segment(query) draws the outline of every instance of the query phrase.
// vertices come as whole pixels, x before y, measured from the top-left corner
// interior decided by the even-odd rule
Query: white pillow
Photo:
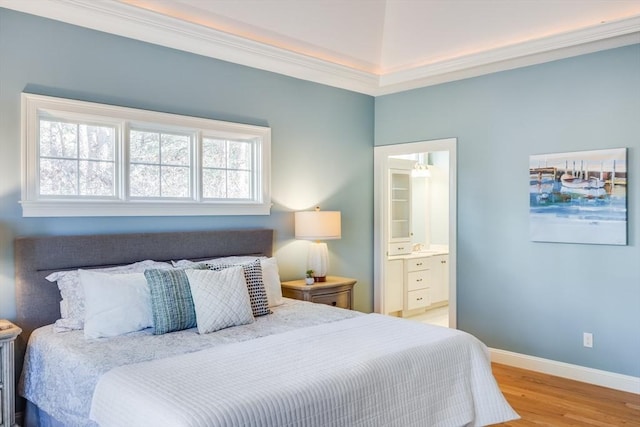
[[[271,258],[261,259],[261,266],[264,284],[267,295],[268,303],[269,307],[272,307],[280,305],[284,303],[282,295],[281,284],[278,267],[277,260],[274,256]]]
[[[186,270],[196,313],[197,330],[200,334],[204,334],[233,326],[248,324],[254,321],[249,295],[242,267],[238,266],[219,270]]]
[[[83,288],[85,299],[85,310],[84,333],[86,338],[112,337],[144,329],[153,326],[150,291],[144,273],[134,273],[112,274],[87,270],[79,270],[79,275]]]
[[[63,271],[55,272],[45,277],[48,281],[57,283],[62,299],[60,303],[61,318],[54,323],[54,332],[62,332],[83,329],[83,325],[85,316],[85,301],[83,288],[80,282],[78,270]],[[117,274],[138,272],[142,273],[147,269],[171,269],[171,264],[149,260],[126,265],[96,269],[92,269],[89,271],[102,272]]]
[[[177,261],[172,261],[173,266],[176,268],[194,268],[200,264],[217,265],[235,265],[239,264],[250,263],[258,258],[262,259],[264,257],[254,256],[230,256],[226,257],[216,258],[212,259],[199,261],[195,261],[184,259]]]

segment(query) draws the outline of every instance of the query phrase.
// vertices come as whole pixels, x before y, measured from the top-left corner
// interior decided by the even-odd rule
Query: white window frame
[[[271,206],[270,169],[271,128],[228,122],[67,99],[23,93],[21,98],[22,108],[21,120],[22,170],[22,203],[23,217],[139,216],[254,215],[269,215]],[[49,114],[53,117],[94,122],[116,127],[115,174],[115,197],[57,196],[39,196],[39,119],[43,114]],[[129,174],[129,127],[141,127],[164,131],[174,131],[193,135],[191,186],[192,197],[188,199],[130,199],[128,190]],[[202,142],[203,136],[234,140],[245,140],[254,142],[254,193],[252,200],[216,199],[202,199]]]

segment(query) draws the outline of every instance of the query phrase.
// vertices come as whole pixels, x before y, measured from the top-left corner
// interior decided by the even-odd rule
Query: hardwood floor
[[[492,364],[494,374],[505,397],[517,413],[521,416],[520,420],[499,424],[501,426],[525,427],[530,426],[551,426],[555,427],[572,426],[596,426],[601,427],[640,426],[640,395],[615,390],[498,364]]]

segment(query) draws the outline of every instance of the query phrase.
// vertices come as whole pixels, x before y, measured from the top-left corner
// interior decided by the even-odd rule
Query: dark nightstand
[[[347,309],[352,309],[353,291],[353,286],[358,282],[354,279],[334,276],[327,276],[326,282],[316,282],[311,285],[306,285],[304,279],[291,281],[282,282],[282,292],[284,297],[324,304]]]

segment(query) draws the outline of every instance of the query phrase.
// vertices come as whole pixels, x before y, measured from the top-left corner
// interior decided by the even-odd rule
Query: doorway
[[[393,251],[396,249],[391,238],[392,214],[393,210],[391,204],[392,197],[389,171],[397,162],[397,158],[426,158],[426,153],[435,153],[445,154],[448,161],[448,169],[445,179],[445,183],[448,177],[448,219],[448,227],[447,240],[448,262],[443,273],[448,276],[448,326],[455,329],[457,325],[456,284],[456,238],[457,234],[456,173],[457,161],[456,154],[457,138],[448,138],[437,140],[413,142],[374,147],[374,311],[378,313],[388,313],[390,302],[388,291],[390,287],[388,281],[389,274],[394,272],[396,263],[390,264],[388,259],[395,258]],[[431,248],[424,248],[409,239],[412,249],[422,250],[426,254]]]

